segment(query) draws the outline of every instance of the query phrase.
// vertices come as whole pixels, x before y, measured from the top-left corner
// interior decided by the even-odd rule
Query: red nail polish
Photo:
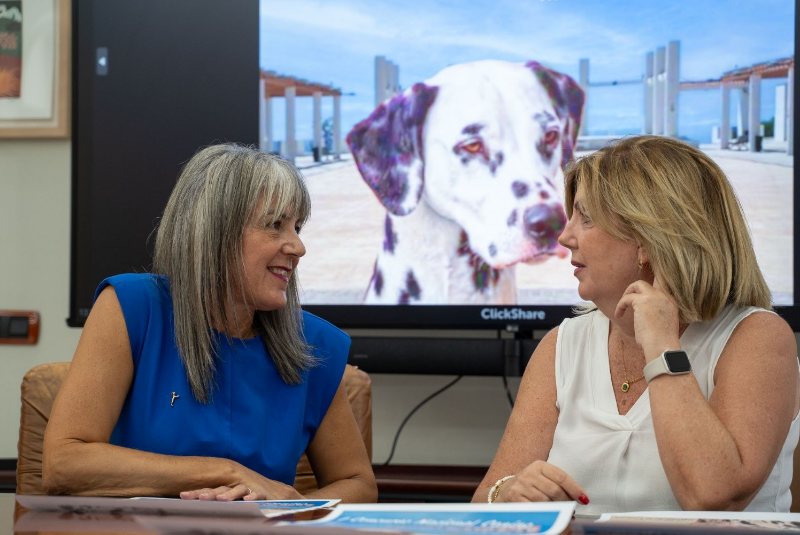
[[[584,494],[580,494],[578,498],[578,500],[581,504],[586,505],[590,504],[589,503],[589,498]]]

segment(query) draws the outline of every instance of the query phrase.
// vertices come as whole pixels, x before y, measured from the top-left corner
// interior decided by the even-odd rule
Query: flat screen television
[[[759,261],[780,312],[799,331],[797,249],[798,198],[792,152],[796,110],[793,85],[797,0],[770,0],[769,7],[747,0],[563,0],[370,2],[365,0],[312,1],[245,0],[239,2],[84,0],[75,3],[73,173],[73,227],[70,325],[82,325],[91,306],[93,290],[104,276],[150,268],[151,235],[182,164],[201,146],[220,140],[255,144],[293,160],[306,176],[312,197],[312,216],[301,233],[308,251],[299,268],[303,306],[355,335],[351,360],[369,371],[488,374],[517,374],[535,344],[534,335],[560,324],[579,300],[569,256],[554,242],[561,225],[562,167],[568,156],[582,156],[620,136],[651,133],[677,136],[707,152],[729,176],[745,209]]]
[[[796,300],[795,172],[791,152],[794,115],[793,78],[796,1],[772,0],[770,7],[744,0],[669,0],[652,4],[633,0],[574,0],[491,2],[380,2],[358,1],[285,3],[261,0],[260,61],[263,79],[284,81],[280,91],[262,93],[262,145],[293,158],[306,174],[312,195],[312,216],[302,234],[309,251],[299,267],[306,308],[343,327],[501,329],[523,332],[557,326],[579,300],[569,256],[555,241],[561,224],[554,203],[563,193],[560,157],[585,155],[618,137],[646,132],[676,136],[701,148],[721,166],[735,187],[747,217],[761,268],[782,312],[798,330],[793,307]],[[546,145],[547,136],[562,136],[551,148]]]

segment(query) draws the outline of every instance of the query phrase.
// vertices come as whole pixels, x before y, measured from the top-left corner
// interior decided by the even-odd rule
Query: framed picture
[[[70,70],[71,0],[0,0],[0,138],[46,138],[69,137],[70,88]]]

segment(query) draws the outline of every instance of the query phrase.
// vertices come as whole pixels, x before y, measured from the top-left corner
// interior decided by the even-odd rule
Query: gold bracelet
[[[493,485],[489,491],[487,498],[488,503],[494,503],[498,496],[501,488],[504,483],[515,476],[514,475],[510,475],[504,477],[500,479]]]

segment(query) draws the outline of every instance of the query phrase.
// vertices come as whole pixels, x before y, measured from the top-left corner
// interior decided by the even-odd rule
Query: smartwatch
[[[676,351],[667,350],[644,367],[644,377],[648,383],[654,378],[664,374],[673,375],[685,374],[691,372],[691,365],[688,356],[685,352],[680,350]]]

